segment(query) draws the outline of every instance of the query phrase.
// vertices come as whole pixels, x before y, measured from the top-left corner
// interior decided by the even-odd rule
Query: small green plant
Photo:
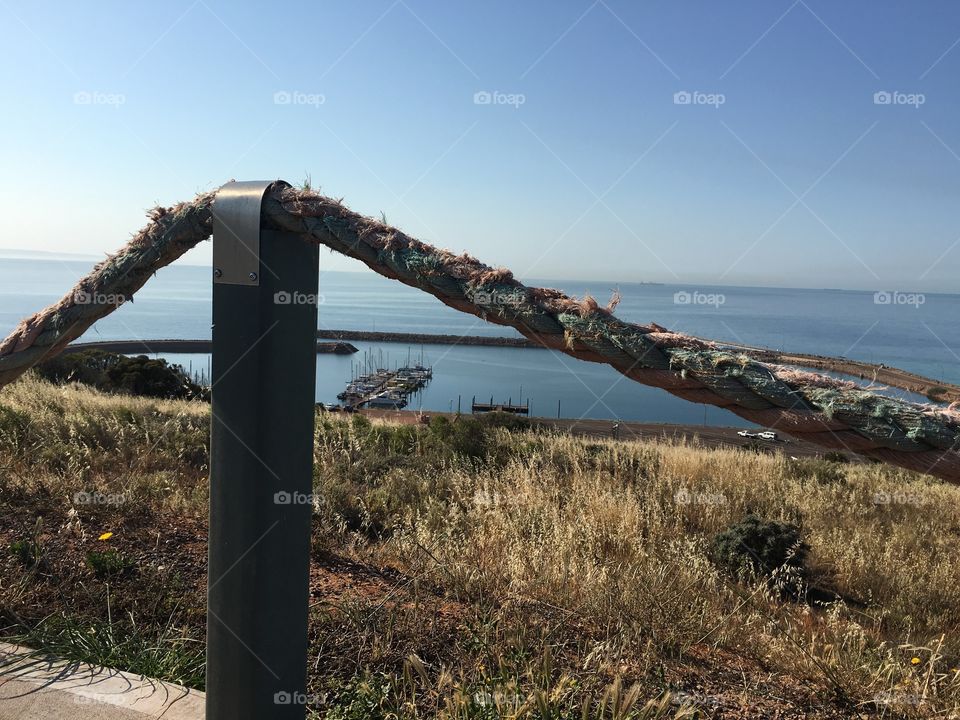
[[[810,548],[801,538],[800,530],[794,524],[771,520],[765,520],[753,514],[749,514],[741,521],[714,536],[710,548],[711,559],[720,567],[736,577],[750,575],[770,577],[779,572],[786,570],[802,576],[805,572],[806,561]]]
[[[363,677],[355,677],[348,682],[338,691],[325,716],[330,720],[365,720],[369,718],[387,718],[389,708],[390,682],[386,676],[379,674]]]
[[[86,560],[88,565],[98,577],[106,577],[122,573],[133,567],[133,561],[117,551],[112,549],[102,551],[90,550],[86,553]]]
[[[41,548],[39,544],[31,540],[22,539],[11,542],[9,548],[11,553],[24,567],[29,568],[37,567],[41,564],[43,557]]]
[[[21,565],[28,569],[41,568],[46,565],[45,554],[41,541],[41,535],[43,524],[42,517],[38,517],[34,525],[32,537],[16,540],[10,543],[9,548],[11,554],[19,561]]]

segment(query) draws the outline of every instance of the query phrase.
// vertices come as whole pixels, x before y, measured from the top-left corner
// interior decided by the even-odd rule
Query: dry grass
[[[209,407],[199,403],[106,395],[80,385],[56,387],[29,375],[0,394],[0,439],[5,469],[13,478],[40,474],[56,482],[51,489],[71,498],[75,493],[96,490],[106,494],[124,494],[132,504],[147,503],[169,510],[197,508],[207,500],[207,481]]]
[[[960,490],[905,471],[869,464],[843,464],[689,446],[592,440],[473,426],[420,428],[318,417],[316,452],[316,490],[322,499],[315,516],[310,688],[326,695],[326,717],[630,717],[690,716],[679,701],[711,717],[851,717],[953,717],[960,711],[960,533]],[[200,404],[120,398],[26,379],[0,393],[0,538],[3,546],[26,540],[46,549],[47,569],[27,568],[10,553],[0,561],[0,612],[34,627],[52,611],[73,618],[103,617],[101,579],[74,565],[104,527],[117,530],[113,546],[134,560],[134,570],[109,580],[113,602],[138,617],[139,628],[202,640],[203,556],[188,549],[205,541],[207,408]],[[785,599],[766,580],[733,581],[708,560],[709,539],[750,513],[797,524],[811,549],[808,597]],[[122,493],[128,501],[113,507],[77,505],[75,492]],[[152,537],[178,532],[184,536],[160,550]]]

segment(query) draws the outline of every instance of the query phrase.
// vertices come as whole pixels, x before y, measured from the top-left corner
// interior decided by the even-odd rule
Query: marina
[[[411,396],[423,388],[432,378],[433,372],[432,368],[418,364],[390,370],[380,368],[372,372],[361,375],[351,380],[346,389],[337,396],[345,408],[350,409],[365,408],[398,410],[406,407]]]

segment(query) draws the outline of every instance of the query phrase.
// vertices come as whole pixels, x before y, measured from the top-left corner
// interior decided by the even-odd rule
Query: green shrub
[[[115,353],[98,350],[85,350],[78,352],[65,352],[41,363],[36,366],[35,371],[44,379],[56,384],[75,382],[98,387],[105,383],[107,371],[118,362],[122,355]]]
[[[482,426],[489,428],[503,428],[513,432],[520,432],[530,429],[530,421],[523,417],[513,413],[496,411],[480,414],[475,416]]]
[[[451,424],[449,435],[444,439],[446,443],[454,453],[473,459],[483,459],[487,454],[489,443],[489,433],[485,424],[476,419],[463,416],[458,416]]]
[[[166,399],[207,399],[208,391],[193,382],[181,366],[168,364],[166,360],[150,358],[144,355],[130,357],[117,353],[98,350],[85,350],[78,352],[62,354],[38,365],[36,369],[41,377],[51,382],[59,384],[78,382],[106,391]]]
[[[368,418],[360,414],[354,414],[351,418],[351,423],[354,430],[361,432],[366,432],[370,430],[372,426],[372,424]]]
[[[714,563],[734,576],[752,575],[769,577],[785,569],[801,576],[805,573],[806,560],[810,547],[801,539],[800,530],[793,524],[770,520],[764,520],[753,514],[749,514],[741,521],[714,536],[710,546],[710,555]]]
[[[433,416],[429,422],[429,430],[432,434],[441,439],[446,439],[449,435],[451,431],[451,421],[445,416]]]

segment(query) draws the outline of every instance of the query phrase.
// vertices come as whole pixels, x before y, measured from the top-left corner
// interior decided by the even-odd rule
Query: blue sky
[[[0,126],[3,166],[0,247],[96,254],[115,249],[143,224],[145,207],[169,204],[232,179],[305,179],[365,214],[378,214],[420,238],[512,269],[522,278],[590,279],[934,291],[955,291],[960,252],[957,196],[960,189],[960,7],[954,2],[775,0],[732,2],[577,0],[478,3],[402,0],[268,4],[189,0],[164,2],[16,3],[0,0],[0,40],[6,60],[0,68],[5,100]],[[324,269],[360,269],[353,261],[324,255]],[[187,262],[209,263],[207,247],[194,250]]]

